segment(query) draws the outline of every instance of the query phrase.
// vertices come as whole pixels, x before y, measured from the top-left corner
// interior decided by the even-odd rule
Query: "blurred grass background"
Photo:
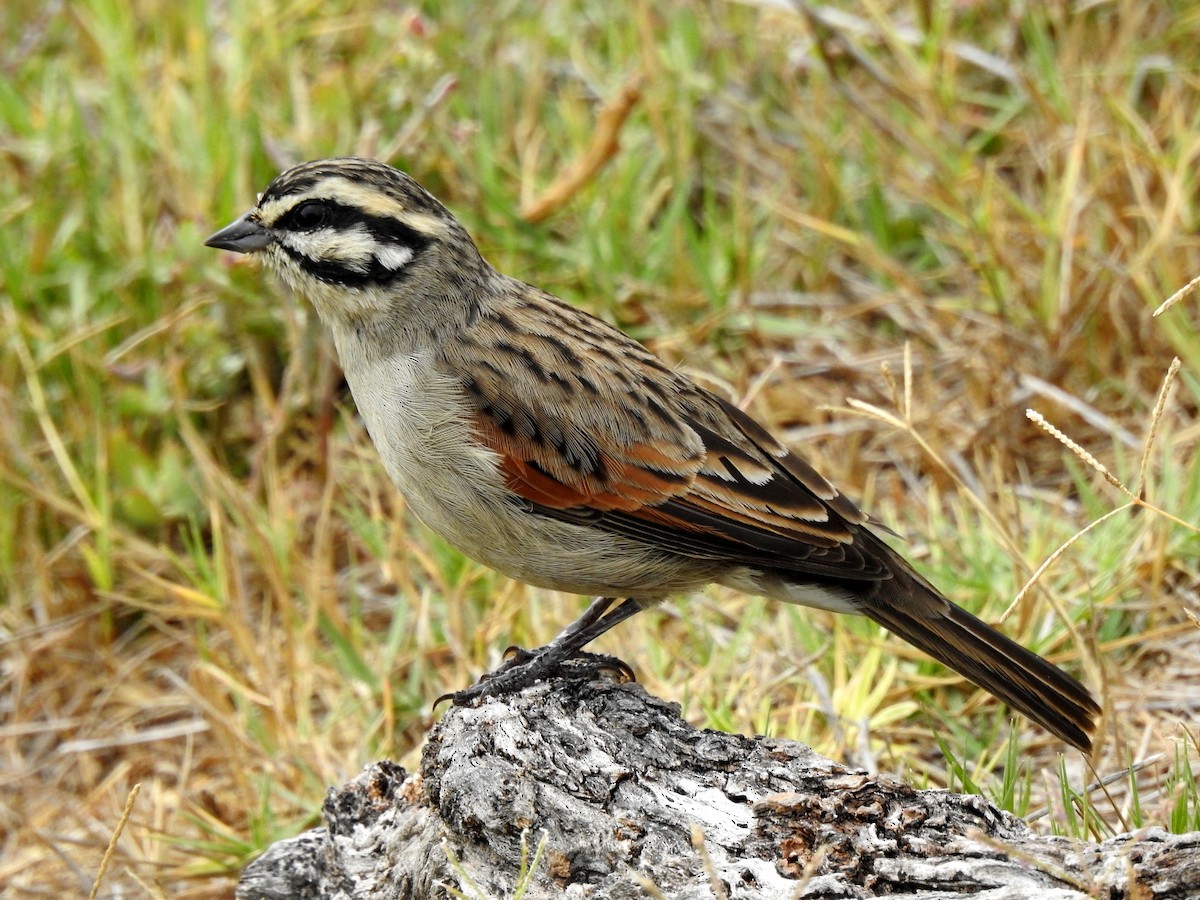
[[[374,155],[408,170],[459,215],[495,265],[612,321],[754,412],[908,540],[904,551],[954,599],[994,622],[1055,549],[1130,498],[1024,415],[1036,408],[1148,503],[1103,520],[1056,557],[1003,626],[1010,635],[1081,675],[1106,706],[1106,730],[1091,772],[1035,728],[869,624],[711,590],[638,618],[597,646],[622,652],[650,691],[677,700],[698,725],[801,739],[839,760],[897,771],[919,785],[974,788],[1057,831],[1096,837],[1146,824],[1200,829],[1194,776],[1200,652],[1198,579],[1200,339],[1192,296],[1155,319],[1152,310],[1199,273],[1197,168],[1200,151],[1200,10],[1184,3],[804,2],[529,2],[401,4],[339,0],[80,0],[6,7],[0,37],[0,894],[87,893],[133,784],[142,783],[100,895],[226,897],[240,867],[268,844],[314,823],[324,791],[383,755],[415,767],[433,697],[471,682],[509,643],[540,644],[581,611],[582,600],[514,585],[465,559],[412,522],[380,469],[314,317],[256,269],[200,245],[292,162],[329,155]],[[536,224],[521,215],[594,146],[608,107],[630,98],[616,153]],[[1173,356],[1183,363],[1144,455],[1157,397]]]

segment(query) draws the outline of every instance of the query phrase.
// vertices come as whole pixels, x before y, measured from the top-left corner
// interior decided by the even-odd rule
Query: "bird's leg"
[[[550,676],[571,660],[585,660],[591,669],[610,668],[632,676],[629,666],[614,657],[580,652],[584,646],[641,609],[641,605],[634,599],[625,599],[615,606],[619,598],[601,597],[595,600],[580,617],[545,646],[532,650],[510,648],[508,659],[494,672],[485,675],[471,687],[437,698],[435,705],[448,698],[456,705],[463,705],[478,698],[514,693]]]

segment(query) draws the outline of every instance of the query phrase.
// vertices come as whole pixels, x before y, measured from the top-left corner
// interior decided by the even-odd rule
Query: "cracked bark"
[[[611,900],[659,895],[671,898],[812,898],[862,898],[901,893],[924,898],[974,897],[991,899],[1200,898],[1200,833],[1176,836],[1154,828],[1095,844],[1032,834],[1022,821],[973,796],[913,789],[892,777],[847,769],[794,742],[697,730],[679,718],[677,706],[647,695],[639,686],[602,681],[555,681],[473,708],[451,708],[429,735],[418,774],[387,762],[375,763],[325,801],[326,827],[274,845],[244,871],[237,895],[244,900],[284,898],[450,898],[450,887],[477,897],[450,863],[448,849],[486,897],[512,897],[521,866],[523,832],[533,846],[545,832],[545,852],[524,894],[525,898],[575,897]],[[703,836],[703,852],[692,841],[697,829]]]

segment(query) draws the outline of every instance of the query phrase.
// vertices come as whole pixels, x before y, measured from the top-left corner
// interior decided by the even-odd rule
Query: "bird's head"
[[[382,314],[417,313],[416,304],[457,284],[466,284],[488,269],[470,238],[448,210],[408,175],[377,161],[355,158],[336,158],[303,163],[279,175],[260,196],[257,205],[205,241],[206,246],[255,255],[297,292],[308,298],[325,321],[333,325],[360,322]]]

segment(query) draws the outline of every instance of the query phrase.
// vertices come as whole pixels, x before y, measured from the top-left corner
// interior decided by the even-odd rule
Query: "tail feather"
[[[1101,709],[1086,688],[1074,678],[949,601],[906,566],[889,580],[877,583],[877,594],[860,602],[859,611],[1019,711],[1071,745],[1085,752],[1090,751]]]

